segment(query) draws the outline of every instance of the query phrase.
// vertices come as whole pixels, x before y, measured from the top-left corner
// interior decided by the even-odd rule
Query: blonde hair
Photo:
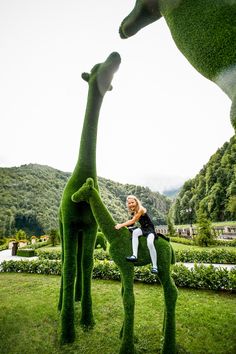
[[[133,212],[128,208],[128,200],[130,199],[134,199],[136,201],[137,205],[137,210],[135,210],[135,214],[136,213],[139,211],[141,210],[139,209],[143,209],[144,212],[146,212],[146,208],[143,207],[140,200],[135,196],[133,195],[128,195],[126,199],[126,205],[128,209],[129,212]]]

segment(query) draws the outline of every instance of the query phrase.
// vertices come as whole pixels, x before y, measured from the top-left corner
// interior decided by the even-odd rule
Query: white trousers
[[[150,233],[147,237],[147,245],[149,250],[152,263],[152,266],[156,268],[157,268],[157,255],[156,250],[154,244],[155,235],[152,233]],[[132,235],[132,243],[133,255],[137,258],[138,258],[137,254],[138,254],[139,237],[143,235],[141,228],[136,228],[138,229],[133,230]]]

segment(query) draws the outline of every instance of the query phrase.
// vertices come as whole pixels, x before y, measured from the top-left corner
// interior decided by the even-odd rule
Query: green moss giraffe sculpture
[[[129,15],[122,21],[120,28],[120,34],[121,38],[127,38],[135,34],[142,28],[161,18],[163,16],[170,30],[175,43],[179,49],[192,65],[204,76],[218,85],[228,96],[232,102],[230,116],[233,127],[236,131],[236,0],[137,0],[133,9]]]
[[[97,224],[94,218],[89,205],[84,202],[76,204],[72,202],[71,197],[83,184],[88,177],[93,177],[95,182],[95,188],[98,189],[96,170],[96,148],[97,130],[99,114],[105,93],[111,89],[111,83],[114,73],[118,70],[121,60],[120,55],[116,52],[112,52],[103,63],[98,64],[93,67],[90,73],[83,73],[82,78],[87,81],[89,86],[86,109],[82,133],[81,137],[78,161],[72,174],[66,185],[62,196],[60,208],[60,234],[62,242],[62,262],[63,266],[60,295],[58,307],[61,312],[61,342],[66,343],[73,342],[75,338],[74,313],[74,301],[81,301],[81,325],[87,327],[93,326],[94,322],[92,307],[91,288],[91,283],[93,264],[93,254],[95,245],[97,230]]]
[[[124,319],[121,331],[121,337],[122,341],[120,349],[121,354],[135,353],[134,342],[134,308],[135,302],[133,288],[134,264],[126,261],[126,256],[132,253],[131,236],[128,228],[115,229],[116,222],[115,222],[102,201],[92,178],[88,178],[85,184],[72,196],[72,200],[77,203],[86,202],[90,205],[92,212],[97,223],[110,244],[109,252],[112,258],[119,268],[121,276],[123,304],[124,308]],[[157,251],[158,267],[159,271],[158,276],[163,286],[165,303],[165,315],[163,327],[164,341],[162,351],[165,354],[173,354],[176,352],[175,327],[175,309],[177,297],[177,289],[171,276],[170,271],[170,265],[175,262],[174,252],[169,242],[161,237],[155,240],[155,244]],[[139,260],[135,265],[139,266],[151,263],[149,252],[147,248],[145,237],[140,237],[139,248]]]

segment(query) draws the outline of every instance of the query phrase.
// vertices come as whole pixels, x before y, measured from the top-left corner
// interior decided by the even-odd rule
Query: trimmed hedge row
[[[9,261],[4,261],[0,266],[0,271],[2,272],[31,273],[41,274],[60,275],[61,273],[61,261],[55,260],[54,261],[50,260],[25,260],[15,261],[11,260]]]
[[[230,271],[223,268],[216,268],[211,265],[207,266],[199,265],[195,264],[193,268],[189,269],[181,264],[172,266],[172,275],[175,282],[178,287],[185,287],[199,289],[219,290],[236,291],[236,267]],[[57,260],[34,260],[32,261],[4,261],[1,265],[0,272],[21,272],[43,274],[61,275],[61,261]],[[101,261],[96,259],[94,263],[93,278],[99,279],[120,280],[120,274],[118,268],[114,262],[106,260]],[[150,266],[144,266],[142,267],[135,267],[135,273],[134,280],[150,284],[159,283],[159,278],[150,273]]]
[[[234,240],[227,240],[215,239],[213,242],[214,245],[225,247],[236,247],[236,239]],[[174,237],[169,236],[172,243],[173,242],[188,245],[195,245],[195,244],[194,240],[185,238],[186,237],[180,237],[176,236]]]
[[[215,249],[205,250],[196,250],[192,249],[186,250],[176,250],[175,252],[176,258],[176,262],[194,262],[228,264],[236,264],[236,252],[230,250],[224,249],[219,249]],[[60,250],[55,250],[55,251],[44,249],[46,250],[39,250],[34,253],[41,259],[60,260],[61,256]],[[96,249],[94,252],[95,259],[102,260],[111,260],[108,252],[101,249]]]
[[[17,250],[17,256],[26,257],[31,257],[35,256],[35,252],[34,249],[29,249],[21,248]]]
[[[175,253],[177,262],[188,262],[209,263],[230,264],[236,264],[236,252],[234,251],[229,250],[225,249],[219,249],[214,249],[205,250],[190,249],[176,250]]]

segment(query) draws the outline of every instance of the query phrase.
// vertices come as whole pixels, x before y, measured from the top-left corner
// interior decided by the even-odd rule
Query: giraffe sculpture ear
[[[82,73],[81,77],[83,77],[81,78],[87,82],[89,82],[90,74],[85,72],[83,73]]]
[[[93,188],[94,186],[94,180],[91,178],[87,178],[86,183],[88,187]]]

